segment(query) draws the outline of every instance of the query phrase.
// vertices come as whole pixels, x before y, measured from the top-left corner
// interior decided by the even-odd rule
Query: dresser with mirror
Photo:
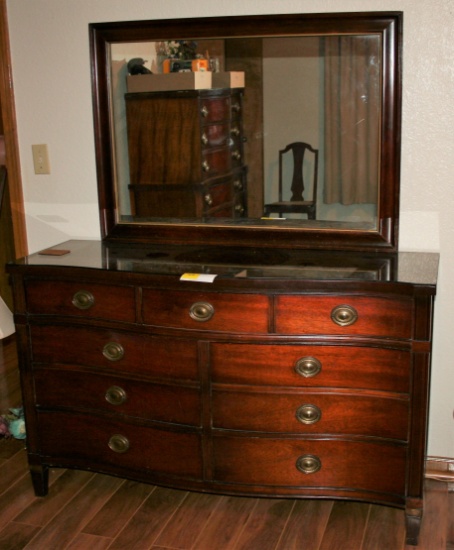
[[[301,14],[96,23],[89,27],[101,241],[70,240],[8,265],[13,287],[30,469],[36,495],[47,495],[49,467],[82,468],[180,489],[243,496],[357,500],[404,508],[408,543],[416,545],[422,518],[434,299],[436,293],[438,254],[398,251],[403,16],[397,12]],[[162,54],[167,45],[177,41],[195,43],[201,55],[222,75],[245,74],[241,86],[208,87],[203,92],[171,91],[170,96],[242,95],[242,167],[248,182],[242,189],[243,215],[211,215],[209,210],[160,211],[158,199],[139,215],[131,195],[131,146],[126,119],[128,60],[141,57],[149,63],[148,79],[161,78]],[[265,215],[264,205],[278,199],[279,150],[302,141],[318,152],[315,220],[305,214]],[[136,148],[151,166],[157,152],[136,137]],[[174,140],[201,137],[198,124],[194,133],[182,131]],[[203,146],[189,153],[202,162]],[[161,194],[166,192],[165,182],[153,181]],[[311,176],[305,178],[305,193],[310,193]],[[138,100],[155,91],[134,92]],[[171,206],[173,199],[163,195],[161,202]],[[177,146],[168,161],[176,162]],[[186,182],[193,185],[191,169]]]

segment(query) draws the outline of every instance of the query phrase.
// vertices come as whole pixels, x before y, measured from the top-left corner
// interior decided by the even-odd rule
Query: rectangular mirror
[[[402,14],[398,13],[260,16],[91,24],[90,31],[99,194],[103,237],[107,239],[137,240],[254,246],[294,246],[302,248],[372,249],[397,250],[400,143],[401,59]]]

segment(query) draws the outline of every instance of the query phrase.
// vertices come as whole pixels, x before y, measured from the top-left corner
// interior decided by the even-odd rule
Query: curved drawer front
[[[364,388],[405,393],[409,391],[410,353],[398,350],[366,347],[344,346],[290,345],[258,345],[248,344],[214,343],[211,347],[211,362],[212,380],[216,383],[224,383],[281,386],[308,387],[324,386],[346,388]]]
[[[44,456],[56,457],[70,461],[86,461],[93,469],[95,464],[105,464],[118,467],[175,475],[181,477],[200,478],[202,473],[200,439],[198,434],[156,429],[127,423],[89,415],[80,414],[40,412],[38,421],[41,435],[41,451]]]
[[[222,97],[210,98],[202,98],[201,103],[201,115],[203,123],[208,123],[225,120],[229,121],[232,117],[232,112],[231,108],[233,99],[229,94]]]
[[[198,379],[196,342],[187,340],[156,337],[98,329],[73,327],[47,326],[31,326],[33,358],[34,362],[90,366],[113,372],[127,372],[146,375],[160,379],[193,380]]]
[[[86,409],[115,412],[115,413],[165,422],[199,426],[201,421],[199,389],[195,388],[180,387],[129,380],[116,377],[82,373],[69,370],[43,369],[35,369],[35,384],[36,406],[43,408],[62,408],[82,410]]]
[[[405,490],[405,470],[406,448],[401,446],[383,445],[364,442],[319,440],[261,439],[215,437],[214,442],[214,480],[249,485],[336,488],[344,488],[396,494],[403,494]]]
[[[326,394],[316,392],[306,393],[302,392],[298,395],[224,391],[217,388],[213,392],[212,402],[213,428],[252,431],[309,434],[350,434],[406,440],[408,435],[408,400],[354,395]]]
[[[136,318],[135,309],[135,296],[134,287],[108,286],[89,283],[46,281],[28,281],[26,285],[27,308],[31,314],[74,316],[92,318],[99,318],[119,321],[134,322]]]
[[[409,339],[412,335],[412,300],[403,298],[396,298],[390,299],[375,297],[337,296],[277,296],[275,310],[275,324],[277,333],[288,334],[312,334],[361,335],[394,338],[402,338]]]
[[[223,123],[221,124],[209,124],[202,127],[202,132],[201,139],[203,147],[214,147],[225,146],[229,145],[230,137],[230,123]]]
[[[168,327],[201,330],[223,331],[237,333],[268,333],[268,318],[269,302],[267,296],[207,292],[163,291],[144,288],[143,293],[142,316],[145,324]]]

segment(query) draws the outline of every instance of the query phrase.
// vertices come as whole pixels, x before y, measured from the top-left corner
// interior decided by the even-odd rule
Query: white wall
[[[454,340],[452,333],[454,322],[454,227],[454,39],[454,0],[310,0],[231,0],[227,2],[200,0],[177,4],[160,0],[7,0],[19,139],[30,252],[73,238],[97,239],[100,235],[98,217],[87,23],[102,21],[274,13],[385,10],[404,10],[404,72],[400,249],[405,250],[439,250],[441,254],[439,288],[435,314],[432,396],[429,437],[429,454],[454,458]],[[34,176],[30,146],[36,143],[48,143],[52,173],[47,176]]]

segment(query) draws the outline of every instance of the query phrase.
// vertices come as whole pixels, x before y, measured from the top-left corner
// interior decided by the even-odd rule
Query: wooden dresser
[[[243,90],[233,89],[189,90],[169,92],[129,93],[125,95],[126,105],[130,175],[130,192],[133,215],[137,217],[182,218],[239,218],[247,215],[246,186],[246,167],[244,166],[242,108]]]
[[[178,488],[227,494],[312,498],[335,498],[367,501],[406,508],[408,543],[416,543],[422,513],[433,307],[438,263],[437,254],[407,253],[388,255],[256,249],[243,250],[132,244],[125,245],[88,241],[69,241],[56,248],[70,251],[62,257],[36,254],[8,266],[13,286],[30,467],[36,495],[46,495],[48,467],[82,468]],[[192,274],[217,275],[212,282],[201,282]],[[189,280],[179,279],[186,272]]]

